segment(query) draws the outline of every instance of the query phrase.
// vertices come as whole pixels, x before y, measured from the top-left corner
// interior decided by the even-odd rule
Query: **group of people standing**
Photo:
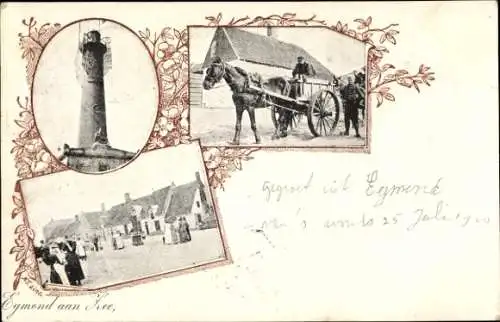
[[[53,284],[61,284],[66,285],[81,286],[82,282],[85,278],[81,262],[87,260],[87,256],[85,248],[80,238],[71,241],[67,236],[64,238],[46,245],[42,239],[40,247],[35,247],[35,254],[37,259],[41,259],[41,261],[50,267],[50,274],[49,281]]]
[[[345,120],[345,130],[344,135],[349,136],[350,126],[351,122],[354,128],[356,137],[361,137],[359,131],[359,124],[358,109],[362,109],[364,113],[364,90],[362,86],[365,86],[360,82],[363,78],[362,74],[358,73],[356,76],[356,82],[353,76],[348,76],[348,83],[340,89],[341,98],[342,98],[344,106]]]
[[[174,244],[185,243],[191,241],[191,235],[190,228],[189,224],[183,215],[176,220],[172,222],[167,222],[165,228],[163,239],[163,244],[169,244],[167,245]]]

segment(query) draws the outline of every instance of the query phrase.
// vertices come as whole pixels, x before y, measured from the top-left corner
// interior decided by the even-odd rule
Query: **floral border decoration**
[[[351,37],[369,45],[367,71],[368,75],[368,86],[367,91],[371,98],[376,97],[378,108],[382,105],[384,100],[395,101],[394,95],[390,93],[390,84],[394,83],[409,88],[415,88],[419,93],[421,83],[430,86],[430,81],[435,80],[434,74],[429,67],[422,64],[414,75],[403,69],[398,69],[390,63],[382,63],[383,58],[389,51],[384,43],[396,44],[397,28],[398,24],[391,24],[382,28],[372,28],[372,16],[365,19],[358,18],[352,21],[358,24],[354,30],[346,23],[338,22],[332,25],[314,15],[309,18],[300,18],[294,13],[275,14],[267,16],[232,18],[227,22],[222,22],[222,12],[216,15],[204,17],[208,26],[322,26]],[[187,29],[179,30],[170,27],[166,27],[158,33],[152,33],[148,28],[137,33],[147,47],[152,58],[159,77],[160,89],[159,115],[146,147],[147,151],[185,143],[190,140],[188,118],[189,100],[188,89],[189,85],[188,46],[188,36]],[[17,103],[21,110],[15,122],[22,130],[13,141],[14,146],[11,151],[14,157],[18,178],[24,179],[57,172],[67,169],[45,147],[35,126],[30,97],[17,97]],[[10,249],[10,254],[15,254],[15,258],[18,263],[12,288],[17,289],[21,279],[30,280],[40,283],[38,269],[33,249],[34,232],[29,226],[25,206],[17,185],[13,197],[14,207],[11,218],[22,217],[22,224],[18,225],[15,231],[15,246]],[[251,159],[250,154],[260,148],[236,148],[218,147],[216,148],[203,148],[203,154],[208,173],[210,186],[214,189],[223,189],[225,182],[233,171],[242,169],[242,161]],[[22,23],[27,29],[26,33],[19,33],[19,45],[22,51],[22,57],[26,62],[26,78],[28,86],[31,90],[36,65],[43,49],[51,38],[62,28],[60,23],[46,23],[37,27],[37,21],[32,17],[27,20],[23,18]],[[380,36],[376,41],[374,36]]]

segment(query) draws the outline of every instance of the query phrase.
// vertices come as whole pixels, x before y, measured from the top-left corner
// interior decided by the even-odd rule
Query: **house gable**
[[[232,61],[238,59],[238,55],[225,30],[225,28],[218,27],[211,42],[208,50],[203,64],[203,68],[207,68],[211,63],[214,57],[218,56],[224,61]]]
[[[204,206],[202,201],[200,197],[200,190],[198,189],[197,188],[193,195],[193,199],[190,211],[191,214],[199,213],[203,215],[204,211]]]
[[[68,228],[73,222],[73,219],[62,219],[60,220],[53,221],[43,227],[44,239],[47,240],[47,241],[58,237],[63,237],[65,232]]]
[[[174,216],[185,215],[191,213],[192,207],[198,187],[198,181],[193,181],[184,185],[176,186],[173,192],[172,198],[168,206],[165,216],[168,217]]]

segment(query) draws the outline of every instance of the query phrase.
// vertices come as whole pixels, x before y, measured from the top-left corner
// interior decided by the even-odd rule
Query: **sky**
[[[282,41],[300,46],[307,51],[335,74],[346,74],[366,64],[366,46],[359,41],[325,28],[297,27],[278,27],[272,29],[276,38]],[[190,49],[190,63],[203,63],[214,33],[216,28],[189,27]],[[268,32],[265,27],[255,27],[253,28],[240,28],[245,30],[264,35]]]
[[[31,228],[35,231],[36,236],[43,236],[42,229],[51,219],[56,219],[72,218],[80,212],[99,211],[103,201],[107,209],[124,201],[124,194],[128,192],[132,198],[144,196],[169,185],[173,182],[178,185],[190,182],[196,179],[195,172],[199,171],[202,179],[207,184],[201,150],[197,142],[144,153],[126,167],[110,173],[98,175],[92,175],[84,174],[73,171],[65,171],[58,173],[21,181],[21,187]]]
[[[157,111],[158,101],[158,87],[154,65],[141,40],[125,28],[107,20],[100,28],[102,37],[111,37],[112,68],[105,76],[105,93],[108,137],[111,145],[116,148],[134,152],[142,148],[145,144],[153,126]],[[77,66],[81,66],[78,59],[78,42],[79,26],[78,22],[62,30],[49,42],[41,56],[35,75],[33,89],[33,104],[35,120],[43,140],[49,149],[56,155],[61,154],[56,150],[66,143],[73,147],[78,147],[79,118],[81,101],[81,87],[76,75]],[[96,20],[82,22],[81,31],[87,31],[96,26]]]

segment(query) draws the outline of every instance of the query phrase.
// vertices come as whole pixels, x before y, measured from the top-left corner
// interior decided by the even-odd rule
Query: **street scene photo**
[[[200,139],[202,146],[246,146],[250,145],[284,147],[345,147],[363,148],[367,145],[369,133],[365,100],[366,88],[366,45],[360,41],[323,27],[201,27],[191,26],[187,29],[189,34],[190,86],[190,131],[193,138]]]
[[[21,186],[31,227],[35,233],[35,253],[38,263],[42,283],[46,285],[65,285],[91,289],[103,287],[225,260],[227,256],[222,237],[216,208],[208,185],[199,144],[193,143],[146,153],[127,167],[104,176],[87,176],[68,171],[22,181]],[[177,165],[176,169],[168,165]]]

